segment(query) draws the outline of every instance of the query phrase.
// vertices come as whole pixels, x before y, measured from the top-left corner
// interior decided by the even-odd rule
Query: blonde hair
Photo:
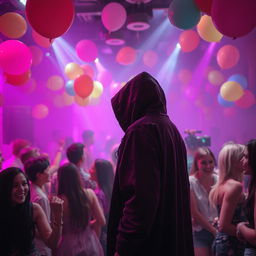
[[[224,145],[219,154],[218,160],[219,176],[217,183],[214,185],[210,193],[209,198],[210,202],[215,205],[217,205],[218,198],[218,194],[220,185],[224,184],[228,179],[234,179],[240,181],[241,181],[242,176],[238,178],[235,168],[236,164],[240,161],[243,156],[243,154],[245,147],[244,145],[233,143],[228,144]]]

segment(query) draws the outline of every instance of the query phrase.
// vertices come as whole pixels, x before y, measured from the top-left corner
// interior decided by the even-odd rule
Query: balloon
[[[227,81],[222,85],[220,90],[220,94],[224,100],[231,101],[235,101],[241,98],[244,92],[244,91],[241,85],[236,82],[231,81]]]
[[[221,106],[228,107],[234,106],[234,102],[230,101],[224,100],[220,94],[218,94],[218,99],[217,97],[218,101],[218,102]]]
[[[43,119],[48,116],[49,111],[47,106],[43,104],[38,104],[34,106],[32,110],[32,116],[37,119]]]
[[[22,37],[26,32],[27,28],[27,24],[25,20],[20,14],[13,12],[9,12],[4,14],[0,17],[0,32],[7,37],[10,38],[14,39]]]
[[[195,2],[198,8],[202,11],[208,14],[209,15],[211,15],[211,9],[212,1],[214,0],[195,0]]]
[[[89,103],[90,102],[89,97],[85,98],[80,97],[77,95],[74,97],[74,101],[80,106],[87,106]]]
[[[81,75],[85,74],[84,73],[83,69],[81,68],[79,64],[75,63],[71,62],[73,63],[68,63],[65,67],[65,73],[68,78],[72,80],[73,80],[80,76]]]
[[[179,43],[183,52],[190,52],[197,48],[197,47],[199,44],[200,39],[197,33],[198,32],[196,32],[192,30],[186,30],[188,31],[183,31],[180,35],[179,39]]]
[[[19,75],[17,75],[5,74],[6,76],[6,81],[8,84],[15,85],[22,85],[24,84],[30,79],[31,75],[31,71],[29,70],[24,73]]]
[[[184,84],[184,85],[189,83],[191,81],[192,75],[191,71],[187,69],[183,69],[179,71],[178,76],[178,77],[182,84]]]
[[[119,30],[125,23],[126,22],[127,14],[125,9],[121,4],[114,2],[107,4],[103,9],[101,15],[101,19],[104,26],[107,30],[111,32]]]
[[[233,81],[238,83],[244,88],[242,89],[246,89],[248,85],[248,83],[246,77],[243,77],[245,76],[239,74],[235,74],[235,75],[230,76],[228,80],[229,81]]]
[[[222,38],[223,36],[215,27],[210,16],[206,15],[205,15],[203,16],[202,16],[197,26],[197,30],[200,37],[204,40],[208,42],[219,42]]]
[[[178,28],[187,30],[193,28],[199,21],[201,16],[200,11],[195,4],[194,1],[182,0],[176,0],[172,1],[169,7],[168,13],[168,17],[172,25],[173,25]]]
[[[213,70],[209,72],[208,75],[208,80],[211,84],[215,85],[219,85],[223,83],[224,81],[224,77],[221,72],[216,70]]]
[[[32,31],[32,36],[35,42],[36,43],[40,46],[44,48],[47,48],[51,47],[51,43],[52,44],[54,40],[51,40],[42,36],[35,31]]]
[[[32,58],[32,66],[36,66],[40,64],[42,60],[43,56],[43,52],[42,51],[39,47],[35,46],[29,46],[30,52],[31,50]]]
[[[255,16],[256,10],[256,0],[215,0],[212,2],[211,15],[214,23],[217,29],[224,35],[228,36],[232,38],[242,37],[250,32],[255,28],[256,24],[256,20]]]
[[[0,67],[2,67],[3,71],[6,73],[13,75],[17,75],[25,73],[30,67],[32,63],[32,56],[30,51],[28,47],[23,43],[17,40],[8,40],[0,44]]]
[[[36,0],[38,1],[31,0],[27,0],[26,5],[26,15],[27,19],[34,30],[42,36],[51,39],[59,37],[67,31],[71,25],[73,21],[74,15],[74,6],[72,0]]]
[[[79,58],[84,61],[86,62],[90,62],[94,61],[97,57],[98,55],[98,51],[97,47],[95,43],[89,40],[82,40],[78,42],[76,46],[76,52]]]
[[[137,52],[134,48],[130,47],[122,47],[118,52],[116,57],[116,61],[120,64],[124,65],[128,65],[133,64],[136,60],[137,56]]]
[[[92,98],[98,98],[102,95],[103,91],[103,85],[98,81],[94,81],[93,84],[93,90],[90,96]]]
[[[218,50],[217,57],[217,62],[219,66],[223,69],[228,69],[236,65],[239,60],[240,56],[240,54],[236,47],[235,47],[231,45],[225,45]]]
[[[47,82],[47,85],[46,85],[50,90],[57,91],[63,88],[64,84],[64,81],[62,77],[57,75],[54,75],[50,77]]]
[[[156,52],[152,50],[149,50],[145,52],[143,56],[143,61],[144,65],[151,68],[155,66],[157,63],[159,58],[157,53]]]
[[[34,78],[30,78],[26,83],[21,86],[18,87],[23,93],[30,94],[35,91],[35,90],[37,86],[36,80]]]
[[[74,103],[74,97],[69,95],[68,93],[64,92],[61,94],[64,104],[67,106],[68,106]]]
[[[243,95],[240,99],[235,102],[236,105],[242,108],[248,108],[250,107],[256,103],[255,99],[255,95],[250,91],[248,90],[244,90],[244,94]]]
[[[223,115],[227,117],[231,117],[235,116],[236,112],[236,109],[233,107],[228,107],[230,108],[225,108],[223,111]]]
[[[82,65],[81,64],[81,68],[84,70],[84,74],[88,75],[89,76],[93,79],[95,74],[94,70],[90,65],[86,64]]]
[[[91,78],[89,76],[85,75],[82,75],[75,79],[74,84],[74,90],[79,97],[85,98],[89,96],[93,90],[93,82]]]
[[[74,81],[72,80],[68,80],[70,81],[67,81],[65,85],[65,89],[68,95],[73,96],[75,96],[76,95],[74,89]]]

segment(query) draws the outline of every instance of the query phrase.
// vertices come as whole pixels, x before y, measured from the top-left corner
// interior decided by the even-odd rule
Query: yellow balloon
[[[243,96],[244,92],[243,88],[242,87],[239,83],[232,81],[227,81],[222,85],[220,90],[220,94],[224,100],[231,101],[235,101],[239,99]]]
[[[27,28],[27,24],[24,18],[20,14],[13,12],[9,12],[4,14],[0,17],[0,32],[9,38],[19,38],[23,36],[26,32]]]
[[[68,63],[65,67],[65,73],[68,78],[72,80],[74,80],[81,75],[85,74],[84,73],[84,70],[81,68],[79,64],[75,63],[71,62],[73,63]]]
[[[97,98],[101,96],[103,92],[103,85],[98,81],[94,81],[93,86],[93,90],[90,96],[92,98]]]
[[[71,96],[65,92],[62,94],[63,101],[66,106],[72,105],[74,102],[74,96]]]
[[[212,19],[211,17],[207,15],[203,15],[200,20],[197,26],[197,30],[200,37],[204,40],[208,42],[218,42],[222,39],[223,35],[217,30],[212,21]]]

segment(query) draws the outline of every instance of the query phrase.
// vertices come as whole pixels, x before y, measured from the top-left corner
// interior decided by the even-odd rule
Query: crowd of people
[[[120,256],[152,255],[197,256],[251,256],[256,254],[256,139],[251,140],[245,145],[229,142],[223,145],[216,159],[209,147],[198,147],[194,152],[191,170],[187,170],[186,148],[179,132],[166,113],[166,102],[164,93],[157,81],[145,71],[129,81],[112,99],[112,106],[117,119],[125,134],[118,148],[115,144],[111,153],[112,159],[94,159],[90,146],[93,142],[91,131],[83,133],[83,143],[72,143],[67,146],[62,140],[52,160],[26,140],[18,139],[13,142],[13,156],[5,161],[0,150],[0,255],[9,256]],[[243,174],[250,175],[250,183],[248,189],[244,189]],[[148,91],[142,89],[146,83]]]

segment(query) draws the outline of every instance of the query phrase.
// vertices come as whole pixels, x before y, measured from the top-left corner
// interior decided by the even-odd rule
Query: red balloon
[[[211,16],[211,9],[212,1],[214,0],[195,0],[195,2],[198,8],[205,13]]]
[[[93,80],[87,75],[81,75],[75,79],[74,84],[74,90],[78,96],[82,97],[80,98],[85,98],[89,96],[93,90]]]
[[[14,75],[5,73],[6,78],[6,82],[9,84],[14,85],[21,85],[25,84],[30,78],[31,76],[31,72],[29,69],[28,71],[22,74],[18,75]]]
[[[256,0],[214,0],[212,4],[211,13],[212,19],[218,31],[227,36],[232,38],[236,38],[241,37],[249,33],[255,28],[256,24],[256,20],[255,16],[256,10]]]
[[[71,0],[27,0],[26,5],[26,13],[27,19],[34,30],[38,33],[44,37],[51,39],[56,38],[60,36],[66,32],[70,27],[73,21],[74,17],[74,8],[73,1]]]

